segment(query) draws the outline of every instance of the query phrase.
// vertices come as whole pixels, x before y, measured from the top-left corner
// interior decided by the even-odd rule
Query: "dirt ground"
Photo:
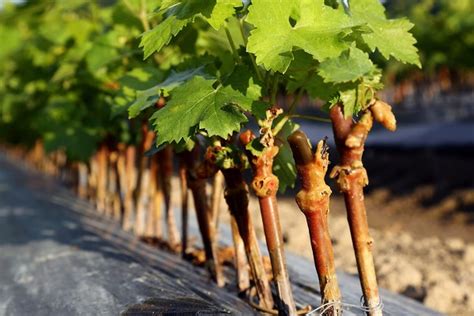
[[[472,168],[473,157],[472,153],[427,150],[415,152],[406,151],[367,153],[366,164],[371,181],[367,189],[366,202],[372,235],[375,241],[374,256],[380,286],[413,298],[422,302],[431,308],[453,315],[474,315],[474,190]],[[338,268],[356,276],[357,270],[350,235],[345,215],[344,200],[334,187],[331,203],[330,228],[334,246],[336,264]],[[283,231],[288,250],[307,257],[312,257],[305,219],[289,193],[279,199]],[[263,232],[256,199],[252,197],[251,204],[259,237],[263,239]]]

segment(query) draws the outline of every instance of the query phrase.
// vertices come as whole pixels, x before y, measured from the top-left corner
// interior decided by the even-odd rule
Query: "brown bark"
[[[165,206],[165,210],[166,224],[168,236],[168,240],[170,248],[176,251],[179,251],[180,239],[179,233],[174,214],[174,211],[171,204],[171,182],[173,171],[173,150],[171,146],[167,146],[161,151],[157,154],[160,168],[159,169],[160,178],[164,197]]]
[[[81,162],[77,164],[78,177],[78,181],[77,192],[79,197],[83,199],[87,198],[87,177],[88,169],[86,164],[82,162]]]
[[[147,234],[145,234],[148,217],[149,204],[150,200],[149,192],[150,182],[150,171],[148,166],[149,162],[148,157],[142,157],[146,164],[146,166],[142,166],[140,181],[137,185],[136,209],[136,214],[134,226],[134,231],[137,236],[143,237]]]
[[[120,183],[118,169],[117,165],[118,159],[118,154],[117,156],[117,160],[115,164],[113,172],[115,175],[115,191],[113,201],[113,218],[118,222],[120,222],[122,217],[123,211],[123,206],[120,194]]]
[[[31,156],[31,161],[36,168],[42,171],[44,167],[45,153],[43,142],[41,140],[37,140],[33,148]]]
[[[188,193],[187,172],[186,163],[184,160],[182,155],[180,155],[179,168],[179,175],[181,195],[181,220],[182,234],[181,253],[183,258],[186,257],[188,246]]]
[[[296,315],[296,309],[293,297],[285,260],[283,239],[276,197],[279,184],[278,178],[274,175],[272,170],[274,158],[278,152],[278,147],[274,146],[269,146],[264,148],[262,154],[258,157],[252,157],[251,161],[253,172],[253,176],[252,187],[256,194],[259,200],[265,236],[272,266],[273,278],[277,289],[278,297],[277,306],[280,315]],[[246,145],[253,137],[247,133],[242,133],[241,138],[242,145]]]
[[[237,223],[233,216],[231,219],[231,228],[234,247],[234,265],[236,269],[237,278],[237,288],[239,293],[243,293],[249,289],[250,285],[250,278],[247,259],[244,244],[238,228]]]
[[[223,193],[223,186],[224,178],[221,171],[217,171],[214,175],[212,183],[211,202],[211,222],[214,227],[218,232],[218,225],[221,201]]]
[[[144,231],[145,231],[147,212],[146,212],[149,199],[148,190],[150,174],[149,176],[149,169],[150,158],[144,155],[145,151],[149,149],[152,145],[153,141],[155,135],[153,131],[150,131],[147,124],[143,123],[141,128],[142,136],[139,147],[138,154],[139,163],[137,173],[137,177],[136,186],[133,195],[135,205],[134,232],[139,236],[144,236]]]
[[[163,195],[160,184],[158,172],[159,168],[157,155],[150,158],[150,184],[148,190],[149,197],[150,201],[148,205],[147,213],[149,214],[148,219],[146,225],[146,230],[145,235],[149,237],[162,238],[162,233],[161,212],[163,200]]]
[[[107,192],[106,201],[106,215],[118,220],[120,219],[121,207],[120,203],[119,188],[119,183],[117,166],[118,156],[118,152],[114,150],[110,152],[108,159],[109,159],[108,164]]]
[[[90,159],[89,166],[88,181],[88,195],[87,193],[88,198],[91,203],[95,204],[97,195],[97,176],[98,172],[97,171],[98,167],[97,158],[97,153],[95,153]]]
[[[56,174],[60,181],[67,184],[69,180],[70,175],[69,174],[69,164],[66,153],[62,150],[57,150],[55,153],[55,164],[57,172]]]
[[[257,295],[259,299],[260,306],[269,309],[273,309],[273,299],[269,282],[264,266],[263,261],[249,208],[248,187],[242,176],[241,170],[234,168],[230,169],[225,169],[222,171],[224,175],[226,184],[225,196],[231,215],[237,226],[244,245],[252,277],[255,284]]]
[[[124,196],[124,207],[123,226],[124,230],[129,230],[133,227],[134,217],[134,205],[133,194],[137,182],[136,179],[136,168],[135,164],[136,158],[136,149],[132,144],[126,147],[125,166],[126,190]]]
[[[333,130],[338,151],[341,157],[340,165],[334,167],[331,173],[331,177],[337,177],[337,182],[339,189],[343,194],[346,206],[349,225],[358,268],[359,276],[366,304],[369,309],[368,315],[382,315],[382,311],[378,308],[380,301],[375,270],[372,252],[373,244],[373,240],[370,236],[364,199],[363,187],[368,184],[368,180],[366,171],[362,164],[362,156],[366,137],[372,126],[372,115],[370,111],[365,111],[358,123],[353,123],[352,118],[344,118],[342,110],[340,106],[336,106],[331,109],[330,114],[333,126]]]
[[[120,211],[119,220],[122,224],[124,220],[125,202],[125,195],[127,191],[127,180],[128,178],[126,174],[126,144],[119,144],[118,147],[117,168],[118,183],[120,202]]]
[[[102,144],[99,149],[97,155],[97,197],[96,204],[97,208],[100,213],[104,213],[106,206],[107,182],[108,160],[108,149],[106,144]]]
[[[329,159],[327,149],[324,141],[320,141],[314,154],[312,153],[307,136],[302,131],[296,131],[287,138],[292,149],[302,187],[296,197],[296,201],[299,207],[306,217],[309,230],[314,260],[319,280],[321,295],[321,305],[330,303],[335,305],[325,308],[324,315],[341,315],[342,311],[340,303],[341,296],[337,280],[332,243],[330,237],[328,225],[329,206],[331,190],[324,180],[329,163]]]
[[[113,173],[113,165],[116,162],[112,159],[115,153],[114,153],[113,149],[109,148],[108,149],[107,162],[106,177],[106,181],[105,204],[105,209],[104,216],[107,217],[112,217],[113,215],[113,199],[114,191],[113,193],[115,182],[115,181]]]
[[[196,146],[192,152],[184,152],[187,168],[187,182],[193,196],[197,219],[202,239],[206,257],[206,266],[209,271],[211,276],[218,286],[224,286],[225,281],[221,266],[218,259],[218,252],[216,236],[213,225],[211,224],[210,211],[207,200],[206,187],[206,180],[197,176],[199,148]]]

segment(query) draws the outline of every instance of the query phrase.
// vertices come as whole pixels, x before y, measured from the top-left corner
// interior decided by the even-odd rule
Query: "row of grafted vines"
[[[222,266],[223,262],[231,260],[236,270],[236,286],[239,293],[245,293],[250,303],[263,312],[288,314],[309,312],[309,307],[296,311],[286,266],[277,200],[278,179],[272,172],[273,160],[278,150],[273,139],[261,129],[266,138],[266,146],[259,157],[244,149],[246,156],[232,157],[232,164],[221,164],[223,145],[216,141],[202,152],[197,144],[192,151],[175,152],[170,146],[152,155],[144,154],[152,145],[154,134],[143,124],[141,143],[137,146],[109,142],[101,144],[88,163],[68,163],[65,153],[61,150],[46,154],[40,141],[30,150],[20,147],[5,147],[6,151],[14,157],[24,159],[37,169],[73,184],[78,196],[92,202],[99,213],[120,223],[124,230],[130,231],[147,242],[164,247],[170,251],[181,254],[184,259],[203,263],[218,286],[224,286],[226,281]],[[388,104],[375,100],[357,122],[344,117],[339,106],[333,108],[330,113],[337,146],[341,159],[331,172],[331,178],[335,178],[339,189],[344,195],[355,252],[361,278],[361,282],[369,313],[375,315],[380,312],[380,302],[372,256],[372,240],[369,234],[362,188],[369,182],[362,161],[364,143],[374,119],[390,130],[395,130],[395,119]],[[306,135],[300,131],[295,131],[288,137],[301,183],[301,189],[296,196],[296,202],[306,218],[317,272],[325,315],[342,314],[342,305],[328,223],[331,188],[324,182],[329,163],[329,153],[325,140],[319,141],[314,152]],[[256,235],[249,204],[249,189],[243,175],[245,163],[250,163],[254,176],[250,184],[259,202],[271,264],[272,274],[268,274]],[[219,223],[220,200],[223,194],[231,217],[230,228],[234,244],[231,258],[219,248],[217,231]],[[188,231],[189,193],[192,197],[204,249],[204,254],[190,244]],[[249,129],[233,139],[233,145],[246,147],[256,136]],[[171,200],[171,193],[180,195],[181,230],[177,226]],[[274,120],[282,111],[274,106],[267,113],[267,119],[263,126]],[[179,179],[179,189],[172,186],[172,177]],[[271,282],[275,285],[276,293],[272,293]]]
[[[364,300],[364,309],[370,315],[382,315],[372,254],[373,242],[369,234],[363,189],[369,182],[362,160],[365,142],[374,120],[390,130],[395,130],[396,123],[390,106],[379,99],[378,92],[383,86],[379,61],[391,59],[420,66],[415,41],[409,31],[413,25],[406,19],[387,19],[383,4],[378,0],[339,1],[335,0],[121,0],[109,5],[83,0],[53,3],[44,0],[26,3],[16,11],[6,8],[0,34],[9,36],[8,46],[0,56],[0,95],[2,99],[0,136],[8,142],[26,144],[9,150],[29,160],[41,170],[73,179],[78,195],[94,203],[99,213],[116,220],[126,230],[153,244],[160,244],[188,259],[203,263],[218,286],[223,286],[226,280],[222,263],[226,256],[219,244],[218,228],[221,196],[225,199],[230,216],[237,290],[246,294],[250,304],[264,313],[287,315],[308,313],[309,309],[296,306],[286,262],[277,194],[294,185],[298,175],[301,188],[296,197],[297,204],[306,217],[319,283],[321,299],[320,315],[341,315],[344,303],[338,283],[328,223],[331,191],[325,179],[330,164],[326,142],[318,140],[327,135],[305,135],[294,120],[309,120],[332,124],[339,159],[329,174],[344,196]],[[249,194],[254,194],[258,200],[270,262],[269,268],[259,246],[249,205]],[[188,232],[191,197],[203,246],[203,251],[195,251]],[[321,117],[298,113],[302,97],[318,101],[328,115]],[[171,201],[179,193],[181,208],[173,209]],[[291,104],[282,107],[277,101],[282,94]],[[181,227],[177,226],[176,216],[180,216]],[[311,147],[312,141],[317,143],[315,151]]]

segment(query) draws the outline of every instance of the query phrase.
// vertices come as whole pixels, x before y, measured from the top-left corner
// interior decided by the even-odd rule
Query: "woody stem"
[[[329,161],[324,142],[320,141],[315,154],[312,153],[308,139],[304,133],[300,131],[296,131],[288,138],[295,160],[299,177],[301,181],[302,187],[296,197],[297,203],[306,218],[309,230],[311,243],[315,265],[318,274],[321,294],[321,304],[334,303],[334,305],[325,309],[324,315],[341,315],[342,313],[340,302],[341,297],[336,274],[333,249],[330,237],[328,225],[329,203],[331,191],[324,179]]]
[[[269,147],[265,147],[260,156],[254,157],[248,153],[251,158],[253,173],[253,177],[252,186],[258,198],[260,207],[264,230],[267,245],[272,265],[273,279],[275,283],[278,295],[277,306],[280,315],[296,315],[296,309],[293,297],[286,264],[283,239],[276,197],[279,183],[278,178],[274,175],[272,170],[274,158],[278,152],[278,147],[273,146]],[[240,141],[245,146],[251,141],[252,137],[249,137],[249,132],[241,134]]]
[[[193,196],[196,214],[205,252],[206,256],[206,264],[211,276],[216,282],[218,286],[224,286],[225,281],[221,265],[218,260],[218,254],[217,241],[215,238],[215,230],[211,223],[209,207],[207,200],[206,189],[206,180],[202,178],[197,177],[196,173],[198,166],[198,161],[199,149],[196,145],[192,152],[184,152],[187,166],[187,182]]]
[[[363,188],[367,183],[367,176],[361,160],[364,147],[364,142],[369,129],[360,124],[359,125],[352,123],[352,118],[345,118],[339,105],[332,108],[330,112],[337,148],[341,157],[341,167],[346,168],[338,173],[338,184],[340,189],[343,193],[346,206],[349,225],[358,268],[359,276],[366,305],[369,309],[368,315],[373,316],[378,316],[383,314],[379,308],[380,301],[372,252],[373,244],[373,239],[370,237],[365,204]],[[352,135],[356,131],[365,135],[359,146],[351,147],[347,146],[347,138]]]
[[[267,275],[265,271],[263,261],[249,208],[248,188],[239,169],[232,168],[222,170],[224,176],[226,185],[225,198],[229,208],[232,218],[235,219],[240,235],[243,241],[253,280],[255,284],[257,294],[261,306],[269,309],[273,309],[273,300],[270,286]]]
[[[165,217],[168,236],[168,241],[171,248],[176,251],[180,243],[180,239],[178,229],[174,215],[174,212],[171,203],[171,194],[172,190],[171,185],[171,181],[173,170],[173,151],[172,147],[168,145],[163,150],[158,153],[160,162],[160,179],[162,183],[163,192],[165,205]]]
[[[181,230],[182,234],[181,238],[181,254],[183,258],[186,256],[188,245],[188,191],[187,174],[187,170],[185,162],[182,156],[180,156],[179,169],[179,175],[181,191],[181,226],[182,226]]]

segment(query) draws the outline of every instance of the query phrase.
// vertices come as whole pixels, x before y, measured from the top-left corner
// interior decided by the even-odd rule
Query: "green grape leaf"
[[[180,3],[183,0],[162,0],[160,5],[159,10],[165,10]]]
[[[216,0],[216,2],[210,17],[206,19],[209,24],[216,30],[219,30],[227,18],[231,17],[235,11],[235,7],[242,6],[242,0]]]
[[[358,91],[359,93],[358,86],[354,88],[343,91],[340,92],[340,100],[343,104],[343,112],[345,117],[351,117],[356,113],[357,113],[359,108],[360,108],[358,101]]]
[[[180,153],[186,151],[192,151],[196,144],[196,140],[197,141],[195,138],[187,138],[189,139],[184,139],[179,142],[176,144],[174,144],[173,148],[176,153]]]
[[[164,15],[166,17],[157,26],[143,34],[140,44],[144,51],[144,60],[156,51],[160,51],[163,47],[169,43],[186,25],[194,20],[196,16],[202,16],[207,19],[212,26],[218,28],[224,21],[227,17],[230,5],[234,6],[235,0],[217,0],[212,1],[192,0],[178,2],[174,1],[166,1],[162,6],[163,9],[167,9]]]
[[[203,52],[219,60],[219,63],[221,72],[226,74],[231,72],[235,66],[235,60],[228,40],[225,34],[225,30],[221,29],[217,31],[211,28],[208,28],[204,30],[199,30],[195,48],[199,52]],[[231,35],[234,40],[236,47],[243,46],[243,40],[238,41],[241,37],[237,19],[230,19],[226,26]]]
[[[334,97],[338,92],[341,88],[341,84],[336,84],[325,82],[321,76],[314,72],[310,78],[310,80],[305,82],[302,86],[308,93],[312,98],[327,101]],[[291,85],[288,86],[291,87]]]
[[[267,110],[271,107],[271,104],[269,102],[257,100],[253,102],[251,112],[254,118],[258,121],[258,120],[262,120],[266,118],[266,114]]]
[[[318,61],[339,56],[343,51],[349,48],[350,43],[344,40],[344,35],[350,34],[351,28],[356,25],[343,10],[336,10],[325,5],[323,0],[262,0],[253,2],[249,9],[247,21],[256,27],[251,31],[248,41],[247,50],[256,55],[257,63],[263,66],[267,69],[284,73],[294,58],[293,50],[296,46],[310,54]],[[294,27],[290,22],[290,18],[295,20]]]
[[[168,77],[159,85],[161,90],[170,91],[176,87],[189,80],[196,76],[207,77],[205,73],[205,66],[201,66],[194,68],[185,70],[177,72],[172,71]]]
[[[163,21],[154,28],[144,33],[141,40],[139,47],[142,47],[144,51],[144,59],[146,59],[156,51],[160,51],[163,47],[169,43],[173,37],[177,35],[192,19],[179,19],[175,16],[171,16]]]
[[[328,59],[322,62],[319,67],[319,75],[324,78],[324,82],[332,82],[336,83],[343,82],[347,82],[356,80],[370,72],[375,68],[368,55],[368,54],[352,46],[350,49],[339,56],[335,58]]]
[[[372,72],[364,76],[357,82],[338,85],[339,91],[339,100],[337,97],[333,101],[333,105],[339,101],[343,102],[343,111],[345,117],[351,117],[366,107],[368,103],[374,96],[374,90],[379,90],[384,86],[380,83],[381,77],[379,69],[374,69]]]
[[[153,84],[158,81],[163,80],[163,72],[158,69],[154,67],[141,66],[141,67],[134,68],[128,72],[122,77],[118,80],[121,86],[130,88],[134,90],[145,90]]]
[[[339,86],[328,82],[324,82],[324,80],[317,72],[319,65],[310,55],[301,50],[294,51],[295,58],[291,63],[286,74],[288,77],[287,89],[290,93],[294,93],[299,89],[305,89],[312,98],[327,101],[335,96],[339,90]]]
[[[420,62],[417,49],[414,45],[417,41],[409,31],[414,25],[405,19],[387,19],[385,15],[385,8],[379,0],[359,0],[350,2],[350,13],[356,23],[365,23],[373,32],[362,34],[362,38],[372,51],[378,49],[383,56],[388,60],[391,56],[400,61],[406,63],[414,64],[421,68]]]
[[[198,75],[204,76],[204,67],[202,66],[200,67],[179,72],[172,72],[164,81],[159,84],[145,90],[141,90],[137,91],[135,100],[130,106],[128,110],[129,114],[129,118],[134,118],[140,114],[144,110],[154,105],[158,100],[163,92],[168,92],[190,79]]]
[[[155,112],[151,119],[157,133],[157,146],[165,142],[172,143],[177,143],[183,139],[188,139],[193,136],[200,130],[206,131],[209,137],[216,136],[227,137],[235,131],[240,130],[240,124],[248,121],[242,111],[250,111],[253,101],[238,91],[233,89],[229,86],[220,86],[216,88],[213,87],[215,80],[206,79],[201,77],[195,77],[184,84],[174,89],[171,94],[171,99],[164,108]]]
[[[256,138],[252,140],[245,146],[245,149],[251,153],[252,155],[256,157],[261,156],[262,153],[265,147],[262,145],[259,138]]]
[[[273,169],[274,174],[278,177],[279,181],[279,192],[284,193],[288,187],[293,188],[295,183],[297,173],[295,163],[291,149],[289,144],[287,141],[288,136],[299,128],[299,125],[295,123],[290,120],[288,120],[283,127],[277,136],[277,140],[276,143],[279,144],[279,151],[277,155],[274,160]]]
[[[226,85],[230,85],[234,89],[239,91],[246,96],[255,100],[259,99],[261,95],[261,86],[256,83],[255,82],[253,75],[249,68],[245,65],[237,65],[229,76],[224,83]]]

